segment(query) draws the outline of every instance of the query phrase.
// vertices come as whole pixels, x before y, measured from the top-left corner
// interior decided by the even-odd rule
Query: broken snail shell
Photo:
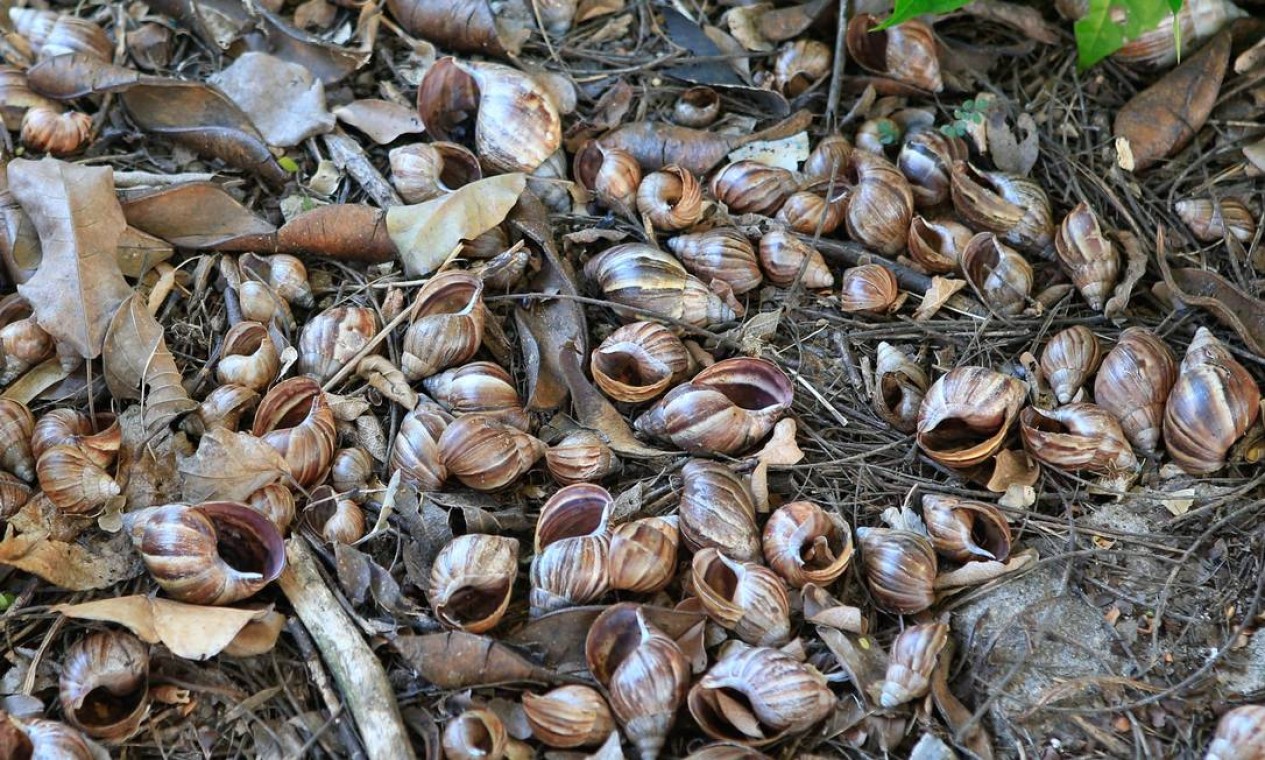
[[[692,585],[704,612],[715,622],[749,644],[764,646],[780,646],[788,641],[790,634],[790,603],[785,584],[777,574],[760,564],[732,560],[709,546],[694,555],[691,568]]]
[[[421,492],[441,490],[448,474],[447,469],[442,462],[438,443],[444,431],[454,418],[431,400],[422,400],[402,421],[393,445],[389,463],[391,470],[400,472],[404,481],[414,484]]]
[[[645,176],[637,188],[637,210],[647,217],[655,228],[666,231],[675,231],[688,229],[702,217],[703,209],[702,190],[698,181],[691,172],[675,164],[670,164]]]
[[[608,396],[617,401],[638,403],[650,400],[661,394],[672,384],[684,380],[694,368],[694,361],[681,339],[664,326],[654,322],[640,321],[625,325],[612,332],[591,355],[590,368],[596,385]]]
[[[216,367],[216,376],[221,384],[233,384],[245,387],[257,392],[262,392],[271,384],[280,370],[280,356],[267,328],[258,322],[242,321],[230,328],[224,339],[221,357]]]
[[[327,473],[335,451],[337,438],[334,416],[325,394],[312,378],[304,376],[288,379],[274,386],[262,399],[256,412],[252,433],[277,450],[286,461],[296,482],[306,488],[320,482]]]
[[[888,666],[880,687],[879,702],[885,708],[891,709],[905,703],[925,696],[930,689],[931,675],[948,640],[949,626],[943,623],[930,623],[910,626],[901,632],[893,642]]]
[[[589,603],[601,597],[609,588],[610,518],[614,500],[604,488],[590,484],[575,484],[561,488],[543,506],[537,523],[534,558],[531,565],[530,576],[531,587],[529,600],[533,617],[563,608]]]
[[[849,57],[866,71],[891,78],[930,92],[941,92],[943,85],[935,36],[930,26],[914,18],[884,30],[874,30],[881,20],[867,13],[859,13],[849,20],[845,37]]]
[[[791,99],[797,97],[814,84],[830,74],[833,57],[830,48],[822,42],[808,39],[800,39],[785,44],[779,50],[774,60],[773,73],[776,87]]]
[[[965,366],[954,368],[937,380],[927,393],[919,410],[916,439],[919,446],[933,459],[948,467],[962,469],[983,463],[999,450],[1025,401],[1025,385],[1018,380],[983,367]]]
[[[432,398],[456,417],[468,414],[479,414],[513,426],[525,431],[529,430],[530,420],[523,407],[513,380],[505,369],[493,362],[479,361],[442,371],[423,380],[423,385]]]
[[[642,171],[636,160],[629,152],[622,149],[602,145],[599,141],[590,140],[577,152],[573,164],[573,176],[580,185],[595,193],[598,199],[604,203],[614,200],[629,210],[635,209],[637,191],[642,181]]]
[[[504,757],[509,738],[505,725],[496,713],[486,709],[470,709],[463,712],[447,724],[442,735],[443,756],[449,760],[500,760]]]
[[[102,631],[89,634],[71,646],[64,657],[59,682],[58,695],[66,722],[89,736],[114,744],[123,742],[137,731],[149,708],[149,647],[132,634],[115,631]]]
[[[974,235],[967,227],[954,221],[939,219],[928,220],[921,216],[914,216],[911,221],[907,244],[910,258],[925,270],[933,274],[946,274],[960,270],[962,255]]]
[[[882,341],[877,350],[875,373],[875,385],[871,403],[877,414],[899,431],[911,434],[916,429],[919,410],[931,382],[923,368],[900,349]]]
[[[534,736],[547,746],[564,749],[601,745],[615,728],[614,720],[607,702],[596,689],[584,685],[576,684],[558,687],[542,695],[525,692],[522,697],[522,709]]]
[[[477,158],[468,148],[456,143],[444,141],[436,141],[429,143],[415,143],[392,149],[388,155],[391,172],[392,184],[406,203],[415,204],[445,195],[482,178],[483,174]]]
[[[930,607],[934,602],[934,583],[938,566],[933,544],[927,536],[911,530],[863,527],[857,529],[857,537],[861,550],[861,559],[868,587],[880,608],[892,613],[914,614]]]
[[[1234,198],[1226,198],[1218,200],[1206,198],[1179,200],[1175,205],[1176,212],[1197,239],[1203,242],[1214,242],[1222,240],[1228,233],[1246,245],[1250,244],[1256,233],[1256,218],[1244,202]]]
[[[410,381],[420,380],[447,368],[469,361],[477,352],[482,343],[485,319],[483,300],[483,281],[469,273],[453,271],[434,275],[419,292],[414,307],[414,318],[406,332],[402,344],[401,369]]]
[[[749,160],[743,160],[726,165],[714,174],[710,184],[712,195],[734,214],[756,214],[773,217],[796,189],[796,181],[793,174],[785,169]]]
[[[315,376],[322,384],[330,379],[363,350],[369,346],[370,342],[377,334],[379,326],[377,316],[373,309],[361,307],[334,307],[315,315],[303,326],[298,343],[298,368],[301,373]]]
[[[1027,260],[1003,243],[992,232],[982,232],[971,238],[962,254],[961,264],[964,276],[985,306],[998,315],[1009,316],[1020,314],[1027,304],[1034,280],[1034,272]]]
[[[697,326],[704,326],[734,319],[738,306],[731,293],[718,294],[700,279],[689,274],[675,257],[652,246],[639,243],[625,243],[609,248],[590,259],[584,266],[584,276],[598,286],[606,298],[621,305],[646,312],[650,316],[661,315]],[[620,315],[631,321],[639,317],[624,312]]]
[[[437,555],[431,567],[427,597],[438,620],[446,627],[474,633],[484,633],[498,624],[508,608],[518,568],[518,541],[513,538],[482,534],[469,534],[455,537]]]
[[[763,533],[763,553],[767,564],[793,588],[802,588],[809,583],[824,587],[838,579],[848,569],[853,553],[853,542],[850,528],[840,517],[828,513],[814,502],[801,500],[784,504],[770,516]]]
[[[982,560],[1005,561],[1009,556],[1011,544],[1011,533],[1008,521],[996,507],[987,503],[940,494],[929,493],[922,496],[923,517],[929,536],[936,551],[948,559],[961,563]]]
[[[728,283],[734,294],[746,293],[758,287],[763,279],[754,248],[743,233],[732,227],[719,227],[707,231],[680,235],[668,240],[668,246],[677,256],[688,271],[706,281],[718,279]]]
[[[1128,441],[1115,418],[1099,405],[1088,403],[1073,403],[1051,410],[1029,407],[1020,414],[1020,431],[1025,447],[1034,458],[1053,467],[1071,471],[1085,470],[1106,475],[1131,472],[1137,469],[1138,462]]]
[[[702,86],[695,86],[687,89],[681,93],[674,106],[672,120],[682,126],[694,128],[701,128],[709,126],[719,117],[721,106],[719,94],[712,87]]]
[[[1055,228],[1049,198],[1039,184],[1028,178],[1001,172],[983,172],[964,160],[953,163],[951,178],[951,196],[957,213],[973,229],[994,233],[1009,245],[1050,258]]]
[[[677,518],[673,517],[649,517],[618,525],[611,534],[609,556],[609,578],[612,590],[639,593],[653,593],[666,587],[675,578],[679,537]]]

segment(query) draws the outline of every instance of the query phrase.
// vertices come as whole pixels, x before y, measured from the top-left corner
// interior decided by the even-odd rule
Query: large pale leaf
[[[470,240],[501,223],[522,194],[526,185],[526,176],[520,173],[511,173],[485,179],[468,184],[447,195],[414,205],[392,207],[386,212],[387,231],[399,251],[407,275],[413,277],[424,276],[436,270],[463,240]]]
[[[8,166],[9,189],[33,222],[41,242],[42,258],[34,277],[18,286],[19,293],[31,303],[38,323],[61,343],[72,348],[87,360],[100,356],[107,326],[116,309],[132,292],[122,275],[116,258],[119,239],[127,225],[114,192],[112,169],[108,167],[89,167],[47,158],[40,161],[14,159]]]
[[[183,387],[181,375],[165,342],[162,328],[146,308],[144,298],[136,294],[128,297],[114,315],[105,338],[103,361],[105,379],[112,395],[117,399],[141,399],[144,403],[144,425],[148,435],[153,436],[177,416],[196,409],[198,404],[190,398]]]
[[[195,454],[180,463],[179,468],[183,481],[183,493],[186,500],[196,502],[214,499],[242,501],[255,491],[289,474],[289,467],[276,449],[256,437],[244,432],[233,432],[218,427],[204,435]]]
[[[247,635],[252,624],[261,624],[272,614],[271,609],[244,609],[195,605],[154,597],[136,595],[105,599],[79,604],[60,604],[51,609],[71,618],[117,623],[126,627],[146,643],[162,643],[176,655],[186,659],[201,660],[218,654],[240,637]]]
[[[248,115],[268,144],[281,147],[292,147],[313,136],[331,131],[335,120],[326,107],[324,86],[304,67],[264,53],[248,52],[238,57],[231,65],[211,77],[210,82],[218,87]]]
[[[229,251],[250,251],[269,247],[276,228],[246,208],[220,186],[208,181],[174,185],[131,195],[123,201],[123,211],[130,225],[177,247]]]
[[[107,534],[95,531],[79,542],[65,542],[54,539],[42,532],[15,534],[11,532],[0,544],[0,564],[8,565],[37,576],[60,588],[78,591],[105,588],[138,575],[144,570],[139,555],[132,550],[130,538],[123,534]]]

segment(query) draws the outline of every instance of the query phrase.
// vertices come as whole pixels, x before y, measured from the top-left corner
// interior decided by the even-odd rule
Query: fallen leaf
[[[788,137],[776,140],[751,142],[732,151],[727,155],[731,161],[748,160],[797,172],[799,165],[809,157],[809,144],[806,132],[800,132]]]
[[[619,148],[629,151],[642,167],[643,171],[652,171],[674,163],[695,174],[706,174],[732,150],[749,143],[776,140],[804,131],[812,122],[812,114],[804,109],[763,130],[736,135],[725,135],[709,130],[700,130],[656,122],[639,121],[625,124],[600,138],[601,144],[609,148]]]
[[[770,466],[787,466],[796,464],[804,459],[805,455],[796,442],[797,424],[794,418],[788,417],[778,421],[773,430],[771,437],[761,450],[755,455],[755,459]]]
[[[410,411],[418,404],[418,394],[409,385],[401,370],[394,365],[386,357],[379,355],[370,355],[363,358],[357,365],[356,374],[366,380],[368,384],[376,389],[386,398],[399,404]]]
[[[1004,449],[997,454],[993,462],[993,471],[985,486],[993,493],[1005,493],[1013,486],[1034,486],[1040,474],[1040,465],[1023,449]]]
[[[221,427],[205,433],[194,455],[179,462],[179,470],[182,476],[184,498],[191,502],[199,502],[213,499],[243,501],[256,490],[289,475],[289,467],[276,449],[256,437],[244,432],[232,432]]]
[[[265,247],[276,228],[247,209],[219,185],[207,182],[174,185],[129,196],[123,200],[123,212],[129,224],[140,230],[181,248],[233,251],[250,251]]]
[[[424,130],[416,110],[393,102],[379,99],[360,99],[334,109],[333,113],[338,120],[355,128],[362,132],[379,145],[384,145],[394,141],[404,134],[421,134]]]
[[[1035,121],[1031,115],[1025,112],[1019,114],[1012,129],[1003,110],[999,109],[989,112],[988,135],[989,153],[995,166],[1002,171],[1027,177],[1039,158],[1039,137]],[[1022,138],[1016,138],[1016,130],[1022,134]]]
[[[117,476],[126,503],[133,505],[170,504],[179,500],[182,481],[177,466],[177,436],[172,436],[153,442],[144,427],[142,405],[131,405],[117,416],[122,438],[118,455]],[[189,445],[181,439],[182,446]]]
[[[578,24],[591,19],[623,11],[625,7],[625,0],[580,0],[574,19],[574,23]]]
[[[1004,494],[998,500],[998,505],[1012,509],[1025,509],[1036,502],[1036,490],[1030,485],[1015,483],[1007,487]]]
[[[182,377],[166,344],[162,327],[147,309],[143,297],[134,293],[119,307],[110,323],[105,337],[103,363],[105,379],[112,395],[117,399],[142,399],[144,407],[144,423],[147,434],[152,437],[163,431],[172,420],[197,408],[199,404],[189,397],[182,384]]]
[[[1124,250],[1126,266],[1125,272],[1116,286],[1111,297],[1104,306],[1104,315],[1118,323],[1122,321],[1134,288],[1145,272],[1149,257],[1133,233],[1121,230],[1116,232],[1115,236]]]
[[[950,299],[968,284],[965,280],[933,276],[930,285],[925,292],[921,303],[915,310],[914,317],[915,321],[922,322],[931,319]]]
[[[65,54],[46,59],[33,66],[28,72],[27,81],[33,91],[47,97],[59,100],[71,100],[89,95],[122,91],[142,80],[142,75],[132,69],[107,63],[89,54]]]
[[[421,677],[440,689],[462,689],[496,684],[525,683],[554,684],[567,680],[552,671],[534,664],[512,648],[489,637],[457,631],[416,636],[399,636],[390,643]]]
[[[267,43],[267,52],[285,61],[303,66],[326,85],[333,85],[364,66],[372,56],[373,31],[361,31],[361,49],[352,49],[300,30],[257,2],[246,5],[263,20],[262,30]],[[372,19],[365,25],[369,30],[376,29],[377,19]],[[194,5],[206,7],[206,0],[200,0]]]
[[[989,20],[1009,26],[1023,33],[1026,37],[1048,45],[1058,44],[1061,39],[1059,27],[1044,20],[1040,9],[1001,0],[974,0],[963,8],[964,12],[981,19]]]
[[[117,260],[123,276],[139,280],[146,273],[156,265],[169,259],[174,253],[174,248],[164,240],[128,225],[124,230],[118,243]]]
[[[502,223],[526,187],[526,176],[521,173],[509,173],[472,182],[448,194],[419,204],[393,207],[386,211],[387,231],[399,252],[406,274],[411,277],[421,277],[435,271],[457,248],[462,240],[470,240]]]
[[[948,686],[948,680],[954,659],[953,654],[954,642],[951,640],[938,659],[931,678],[931,694],[936,708],[949,728],[952,736],[959,737],[958,742],[980,760],[994,760],[993,743],[987,731],[971,709],[967,708],[953,693]]]
[[[561,367],[572,402],[572,406],[580,425],[593,430],[602,435],[612,450],[621,455],[633,458],[651,458],[669,456],[668,452],[645,446],[635,437],[624,418],[611,404],[607,398],[596,389],[584,374],[579,353],[573,345],[567,344],[560,353]]]
[[[1126,142],[1131,159],[1131,171],[1142,171],[1184,147],[1204,125],[1218,96],[1230,56],[1231,40],[1229,32],[1223,32],[1212,39],[1205,47],[1182,63],[1154,84],[1136,95],[1117,112],[1113,127],[1115,137]]]
[[[843,670],[850,678],[859,697],[866,701],[868,707],[877,708],[878,704],[873,699],[873,687],[883,682],[888,664],[888,657],[875,640],[867,635],[846,633],[831,627],[819,626],[815,630]]]
[[[1166,496],[1159,499],[1160,503],[1174,516],[1180,516],[1186,514],[1190,508],[1195,503],[1196,489],[1192,488],[1185,488],[1172,491]]]
[[[35,275],[17,287],[20,294],[32,305],[37,321],[60,343],[71,347],[86,360],[100,356],[108,322],[123,301],[132,293],[117,264],[117,245],[126,223],[114,193],[113,174],[109,167],[89,167],[46,158],[38,162],[16,158],[7,165],[10,190],[31,219],[41,241],[42,257]]]
[[[79,604],[59,604],[50,609],[73,619],[112,622],[127,628],[146,643],[162,643],[178,657],[193,660],[204,660],[221,652],[243,634],[254,637],[259,631],[246,631],[250,624],[266,621],[275,614],[270,606],[262,609],[245,609],[196,605],[142,595],[134,595],[97,600]],[[279,626],[271,638],[275,644]]]
[[[863,613],[860,608],[844,604],[817,585],[809,583],[802,589],[803,611],[805,622],[820,626],[824,626],[853,633],[865,633],[866,623]]]
[[[1035,549],[1027,548],[1010,556],[1006,562],[990,561],[970,562],[955,570],[943,573],[937,576],[934,585],[937,592],[979,585],[1009,574],[1019,571],[1036,562],[1039,558]]]
[[[326,108],[324,86],[303,66],[287,62],[265,53],[247,52],[238,57],[230,66],[210,77],[209,82],[218,87],[247,115],[269,145],[290,147],[298,145],[308,138],[331,131],[336,121]]]
[[[308,211],[287,222],[276,234],[275,252],[285,253],[319,255],[343,261],[381,263],[395,260],[398,254],[395,244],[388,233],[385,220],[386,214],[382,210],[363,204],[332,204]]]
[[[80,541],[66,542],[55,540],[40,531],[18,534],[11,532],[0,543],[0,564],[8,565],[37,576],[58,588],[76,591],[102,589],[140,575],[144,569],[139,554],[132,549],[130,537],[124,533],[109,534],[93,531]]]
[[[1212,313],[1219,321],[1233,329],[1245,343],[1248,349],[1260,356],[1265,356],[1265,302],[1247,295],[1217,273],[1197,268],[1172,269],[1169,265],[1163,242],[1163,233],[1161,229],[1157,250],[1157,259],[1165,283],[1183,304],[1200,307]]]
[[[1244,146],[1242,150],[1245,158],[1249,163],[1249,169],[1254,169],[1258,174],[1265,173],[1265,139]]]

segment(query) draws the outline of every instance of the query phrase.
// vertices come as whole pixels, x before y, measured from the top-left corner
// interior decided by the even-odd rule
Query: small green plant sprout
[[[953,111],[954,121],[940,127],[941,134],[951,137],[965,137],[969,130],[969,124],[982,124],[990,104],[981,98],[964,101],[960,106]]]
[[[893,122],[887,119],[883,119],[878,122],[877,129],[880,143],[885,146],[895,145],[899,143],[901,136],[900,128]]]

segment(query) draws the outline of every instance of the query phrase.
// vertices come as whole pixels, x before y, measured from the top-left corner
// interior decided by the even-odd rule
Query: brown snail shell
[[[547,447],[544,443],[520,429],[479,414],[470,414],[458,418],[446,427],[438,440],[439,460],[449,475],[457,477],[464,485],[478,491],[494,491],[508,486],[529,470],[544,453]]]
[[[402,480],[413,484],[421,491],[441,491],[448,472],[441,459],[438,442],[444,431],[452,421],[452,416],[436,404],[427,400],[422,402],[403,418],[393,446],[390,461],[390,470],[402,472]]]
[[[856,149],[882,156],[887,157],[889,147],[901,138],[903,131],[902,127],[893,119],[886,117],[865,119],[857,129],[853,137]]]
[[[609,573],[610,519],[614,500],[604,488],[591,484],[574,484],[559,489],[543,506],[537,523],[535,543],[536,554],[531,567],[531,606],[533,616],[570,606],[588,603],[602,596],[610,587]]]
[[[962,253],[974,235],[967,227],[951,220],[928,220],[921,216],[914,216],[911,222],[907,244],[910,258],[928,272],[935,274],[946,274],[960,270]]]
[[[11,321],[0,328],[0,351],[3,363],[0,367],[0,385],[7,385],[16,380],[31,368],[55,355],[55,344],[53,339],[29,314],[29,307],[23,305],[29,316]]]
[[[64,716],[68,723],[91,737],[112,743],[121,743],[137,731],[148,710],[149,647],[131,634],[113,631],[104,631],[90,634],[70,647],[63,660],[58,693]]]
[[[964,161],[958,161],[953,164],[951,176],[951,196],[957,213],[971,228],[994,233],[1008,244],[1049,258],[1055,230],[1049,198],[1044,191],[1034,180],[1001,172],[984,172]]]
[[[513,538],[482,534],[469,534],[456,537],[442,549],[432,564],[427,596],[436,617],[444,626],[474,633],[483,633],[495,627],[508,609],[517,572],[519,542]]]
[[[871,593],[880,608],[892,613],[913,614],[925,610],[934,603],[934,582],[938,567],[933,544],[926,535],[908,530],[863,527],[856,530],[865,577]]]
[[[239,385],[258,392],[264,391],[276,377],[280,369],[280,356],[265,326],[257,322],[242,321],[230,328],[224,339],[222,354],[216,368],[216,376],[220,383]]]
[[[933,546],[940,555],[959,563],[981,560],[1005,561],[1009,557],[1011,544],[1011,533],[1008,521],[996,507],[987,503],[959,498],[941,494],[927,493],[922,499],[924,521]]]
[[[1163,435],[1168,453],[1180,468],[1190,474],[1212,473],[1223,467],[1230,449],[1256,420],[1260,410],[1260,389],[1251,375],[1207,328],[1200,327],[1181,364],[1177,381],[1167,399],[1163,424]]]
[[[250,597],[280,575],[285,565],[285,549],[280,533],[271,521],[249,507],[236,502],[206,502],[192,506],[175,504],[156,508],[144,523],[139,542],[140,552],[148,570],[161,587],[177,600],[193,604],[224,605]]]
[[[833,177],[841,177],[844,169],[848,164],[853,148],[852,144],[844,137],[838,134],[831,134],[822,138],[814,148],[802,167],[804,176],[811,179],[829,179]]]
[[[296,482],[306,488],[322,481],[328,471],[336,448],[337,434],[334,418],[325,394],[310,377],[295,377],[277,384],[263,398],[256,413],[252,433],[277,450],[285,459]]]
[[[881,315],[900,307],[900,288],[894,274],[884,266],[877,264],[865,264],[844,270],[840,290],[840,308],[845,312]]]
[[[573,175],[579,184],[595,193],[600,201],[607,203],[614,201],[630,210],[635,208],[638,189],[642,181],[641,167],[629,152],[619,148],[605,146],[595,140],[586,143],[576,154],[573,164]]]
[[[364,511],[355,500],[338,496],[330,486],[321,486],[312,490],[308,503],[303,512],[303,523],[310,533],[319,537],[324,543],[331,544],[352,545],[364,538],[368,530],[367,519]]]
[[[901,350],[883,341],[879,345],[876,358],[875,383],[872,405],[878,415],[901,432],[912,433],[916,429],[919,410],[931,382],[925,371]]]
[[[640,321],[620,327],[604,340],[592,354],[590,368],[596,385],[608,396],[617,401],[638,403],[650,400],[664,392],[671,384],[685,379],[694,367],[694,362],[681,339],[664,326],[654,322]]]
[[[1024,258],[1003,243],[992,232],[981,232],[971,239],[963,252],[961,263],[964,276],[983,304],[997,314],[1011,316],[1021,313],[1027,304],[1034,278],[1033,268]]]
[[[263,487],[250,494],[245,502],[247,506],[269,519],[283,536],[287,533],[296,515],[296,506],[293,493],[290,489],[279,483],[274,483]]]
[[[705,613],[720,626],[731,631],[740,639],[752,645],[777,646],[786,643],[790,635],[790,603],[784,582],[773,572],[760,564],[734,561],[710,546],[694,554],[691,575],[693,588]]]
[[[1102,354],[1098,340],[1090,329],[1082,325],[1075,325],[1052,336],[1043,350],[1040,360],[1041,370],[1059,402],[1063,404],[1070,403],[1093,374],[1100,362]]]
[[[313,375],[323,383],[331,378],[350,361],[362,351],[377,334],[379,326],[376,314],[372,309],[360,307],[334,307],[312,317],[304,326],[300,334],[298,345],[298,368],[301,373]]]
[[[525,692],[522,697],[523,711],[534,736],[549,747],[568,749],[602,744],[615,728],[614,720],[607,702],[598,691],[588,686],[576,684],[558,687],[542,695]]]
[[[743,160],[726,165],[714,174],[710,185],[713,196],[734,214],[751,213],[773,217],[796,189],[795,177],[788,170],[749,160]]]
[[[95,419],[81,412],[65,408],[48,411],[36,421],[30,439],[31,452],[37,461],[48,449],[58,445],[67,445],[82,449],[92,462],[102,469],[107,470],[113,465],[122,442],[122,431],[117,419],[112,413],[98,413]]]
[[[1134,39],[1126,41],[1122,47],[1112,54],[1112,58],[1127,65],[1153,69],[1164,68],[1176,62],[1181,51],[1196,50],[1203,41],[1213,36],[1231,21],[1244,16],[1245,12],[1228,0],[1187,0],[1176,14],[1165,13],[1157,25],[1142,32]]]
[[[185,418],[185,428],[195,435],[200,435],[211,430],[222,428],[235,432],[238,430],[242,415],[247,413],[257,405],[260,399],[260,394],[248,388],[235,385],[221,385],[216,388],[202,401],[196,413]]]
[[[719,463],[706,460],[692,459],[682,469],[683,486],[678,509],[681,535],[687,547],[696,552],[708,547],[713,547],[730,557],[745,562],[756,562],[761,558],[760,533],[756,525],[754,497],[741,478]]]
[[[401,369],[410,381],[422,379],[442,370],[469,361],[477,352],[483,340],[485,313],[482,299],[483,281],[467,273],[454,271],[437,274],[419,291],[415,305],[415,316],[403,339],[401,361]]]
[[[831,49],[822,42],[809,39],[799,39],[781,46],[774,60],[774,81],[778,89],[791,98],[797,97],[814,84],[830,74],[833,57]]]
[[[1025,447],[1033,457],[1050,466],[1071,471],[1082,470],[1103,474],[1136,471],[1138,462],[1127,439],[1115,418],[1099,405],[1087,403],[1072,403],[1053,410],[1044,410],[1030,406],[1020,414],[1020,431]]]
[[[79,446],[58,445],[45,451],[37,464],[37,472],[40,488],[58,510],[65,513],[81,515],[90,514],[121,493],[120,485],[112,478]]]
[[[1216,242],[1222,240],[1227,234],[1232,236],[1248,246],[1255,236],[1257,226],[1255,217],[1245,203],[1235,198],[1213,199],[1199,198],[1178,201],[1174,207],[1178,215],[1197,239],[1203,242]]]
[[[1248,704],[1237,707],[1224,714],[1219,721],[1207,751],[1206,760],[1253,760],[1265,754],[1265,706]]]
[[[1059,261],[1068,272],[1078,290],[1094,310],[1102,311],[1116,284],[1120,267],[1119,257],[1113,245],[1103,233],[1096,216],[1088,204],[1082,201],[1063,220],[1055,236],[1055,250]]]
[[[834,277],[820,251],[794,234],[783,229],[774,229],[763,235],[759,245],[759,261],[770,283],[781,286],[790,286],[798,282],[811,289],[828,288],[834,286]]]
[[[59,760],[100,760],[101,748],[95,745],[90,746],[88,740],[77,730],[57,721],[33,718],[17,719],[0,710],[0,748],[8,752],[6,756],[18,759],[29,758],[55,758]]]
[[[897,167],[881,156],[867,151],[855,150],[851,155],[843,176],[848,192],[845,217],[849,236],[854,240],[887,256],[892,256],[905,249],[914,208],[914,197],[909,183]]]
[[[660,170],[645,176],[637,190],[637,210],[647,217],[655,228],[666,231],[677,231],[689,228],[703,216],[702,187],[691,172],[675,164],[669,164]]]
[[[336,491],[345,493],[352,492],[365,485],[373,474],[374,464],[372,455],[363,448],[357,447],[339,449],[335,454],[330,468],[330,482]]]
[[[649,517],[616,526],[611,534],[609,557],[609,577],[612,590],[638,593],[651,593],[662,590],[672,581],[676,573],[679,532],[676,517]]]
[[[862,68],[875,74],[886,76],[930,92],[940,92],[943,87],[936,40],[931,27],[915,18],[879,32],[874,29],[881,21],[871,14],[860,13],[851,18],[848,23],[845,39],[849,56]]]
[[[610,448],[597,433],[587,430],[577,430],[549,448],[545,453],[546,467],[555,480],[564,485],[581,482],[598,481],[615,471],[618,467],[618,461]]]
[[[733,227],[719,227],[704,232],[690,233],[670,238],[667,245],[677,256],[688,271],[706,281],[718,279],[728,283],[734,294],[746,293],[758,287],[763,280],[754,248],[743,233]]]
[[[982,367],[965,366],[952,369],[933,384],[924,399],[919,411],[916,437],[919,446],[932,458],[949,467],[961,469],[981,464],[998,451],[1025,402],[1025,387],[1019,380]]]
[[[447,724],[442,735],[443,756],[449,760],[500,760],[505,757],[509,737],[503,721],[496,713],[486,709],[468,709]]]
[[[800,500],[780,506],[770,517],[763,531],[763,553],[767,564],[793,588],[801,588],[810,583],[824,587],[838,579],[847,569],[853,556],[853,543],[850,527],[838,516],[829,514],[813,502]]]
[[[32,151],[46,153],[55,156],[64,156],[74,153],[87,143],[91,135],[92,119],[88,114],[77,111],[63,111],[60,106],[37,105],[28,109],[22,118],[20,136],[22,144]]]
[[[880,689],[879,702],[884,707],[890,709],[926,695],[930,688],[931,675],[935,668],[940,654],[948,642],[949,625],[942,623],[931,623],[910,626],[901,632],[892,644],[890,660]]]
[[[847,188],[838,185],[831,187],[829,181],[815,181],[798,189],[788,197],[778,210],[776,219],[796,232],[807,235],[830,235],[844,223],[849,201]]]
[[[388,155],[391,172],[392,184],[406,203],[417,204],[444,195],[482,178],[483,173],[476,156],[468,148],[456,143],[444,141],[436,141],[429,143],[416,143],[392,149]]]
[[[683,127],[700,128],[706,127],[715,122],[719,116],[721,108],[720,96],[713,88],[705,86],[695,86],[687,89],[681,93],[674,106],[672,120]]]
[[[790,407],[793,399],[793,389],[785,373],[771,362],[760,358],[740,357],[718,362],[700,372],[691,380],[675,388],[637,419],[634,424],[636,431],[666,440],[691,453],[736,454],[748,449],[766,436]]]
[[[915,204],[919,209],[933,208],[949,200],[952,168],[954,162],[967,160],[968,154],[966,144],[961,138],[945,135],[935,129],[922,129],[911,133],[902,146],[897,159],[897,167],[909,182]]]
[[[526,431],[530,428],[530,420],[522,405],[512,378],[501,366],[492,362],[480,361],[443,371],[422,380],[426,390],[437,402],[455,416],[467,414],[480,414]]]
[[[0,398],[0,439],[6,442],[0,453],[0,468],[28,482],[34,481],[36,477],[36,459],[31,446],[31,442],[35,427],[35,419],[26,405],[18,401],[6,398]]]
[[[287,254],[275,254],[268,256],[260,256],[253,253],[245,253],[239,257],[238,262],[244,273],[267,283],[274,293],[282,298],[288,303],[310,309],[316,304],[308,278],[307,268],[298,257]]]
[[[1155,454],[1159,448],[1165,405],[1178,376],[1177,359],[1165,343],[1153,333],[1143,327],[1130,327],[1123,331],[1115,347],[1104,357],[1095,380],[1094,395],[1096,402],[1117,418],[1126,437],[1139,449],[1149,454]]]
[[[4,529],[2,522],[16,514],[27,502],[31,496],[31,487],[27,484],[9,473],[0,471],[0,530]]]
[[[606,298],[618,304],[647,312],[650,316],[661,315],[699,326],[729,321],[736,317],[735,303],[730,292],[727,299],[718,294],[700,279],[689,274],[676,258],[652,246],[639,243],[625,243],[607,249],[589,260],[584,267],[585,277],[599,287]],[[642,315],[620,314],[630,322]]]

